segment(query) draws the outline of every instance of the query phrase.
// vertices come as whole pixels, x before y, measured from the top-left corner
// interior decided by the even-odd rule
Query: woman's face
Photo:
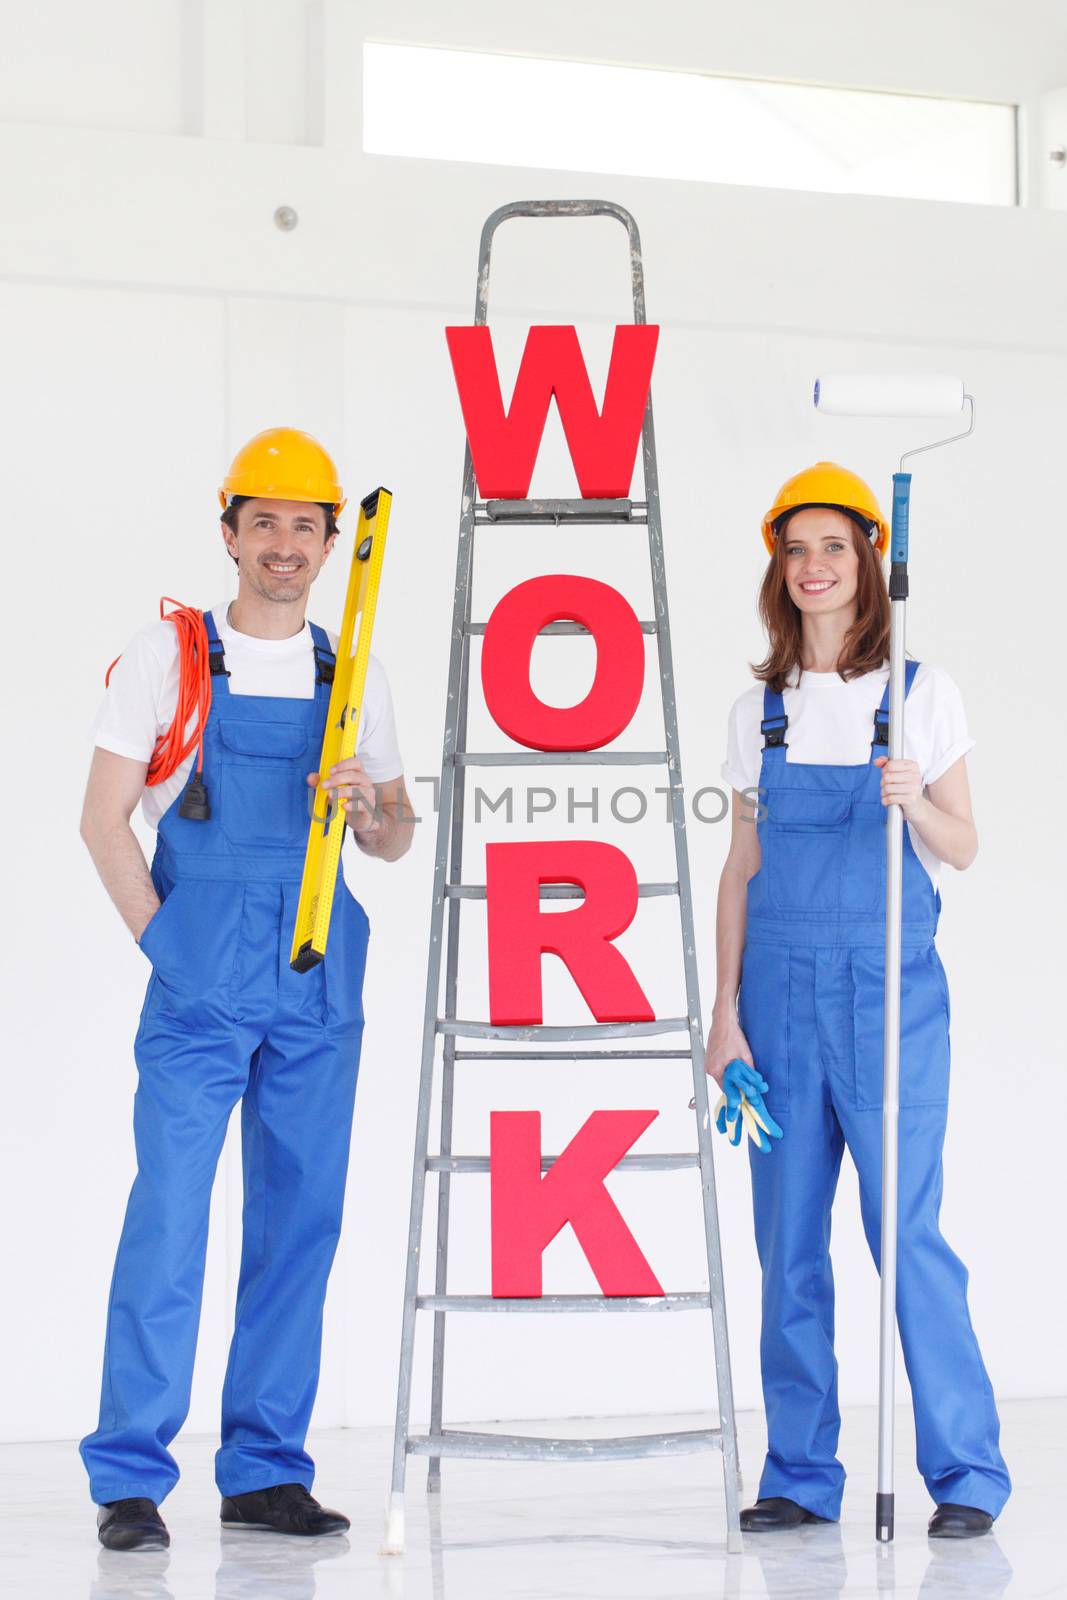
[[[810,507],[794,513],[789,519],[783,532],[783,570],[788,593],[801,612],[812,615],[829,613],[854,606],[858,588],[859,557],[855,547],[852,519],[833,508]]]

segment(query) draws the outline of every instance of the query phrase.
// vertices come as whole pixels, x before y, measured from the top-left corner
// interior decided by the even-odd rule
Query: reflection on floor
[[[317,1497],[352,1517],[349,1536],[306,1540],[220,1529],[212,1474],[213,1440],[194,1437],[177,1442],[183,1480],[162,1507],[173,1541],[166,1553],[120,1554],[101,1550],[76,1448],[69,1443],[0,1446],[0,1593],[33,1600],[341,1600],[530,1600],[533,1596],[601,1600],[826,1600],[897,1596],[911,1600],[1026,1600],[1067,1595],[1067,1527],[1060,1525],[1067,1401],[1008,1402],[1002,1405],[1002,1443],[1016,1489],[991,1536],[967,1542],[928,1541],[925,1529],[932,1506],[914,1470],[909,1417],[899,1413],[896,1542],[881,1548],[872,1540],[876,1414],[860,1408],[846,1413],[840,1454],[850,1473],[842,1522],[782,1535],[748,1536],[742,1556],[726,1557],[719,1457],[604,1464],[445,1462],[442,1494],[426,1496],[424,1462],[411,1465],[408,1500],[409,1549],[403,1559],[378,1556],[391,1440],[386,1429],[331,1431],[313,1436]],[[754,1498],[763,1442],[761,1416],[744,1412],[739,1420],[748,1501]],[[603,1419],[596,1424],[530,1424],[524,1431],[556,1434],[636,1431],[643,1425]],[[648,1419],[649,1428],[707,1425],[707,1419]]]

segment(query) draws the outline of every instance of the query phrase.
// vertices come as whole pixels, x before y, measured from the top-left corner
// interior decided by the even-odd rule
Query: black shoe
[[[976,1537],[986,1533],[991,1529],[994,1519],[990,1514],[977,1508],[953,1503],[945,1503],[938,1506],[931,1518],[928,1527],[928,1537],[955,1538],[965,1538]]]
[[[755,1506],[743,1509],[740,1514],[740,1527],[743,1532],[768,1532],[792,1529],[808,1523],[824,1523],[831,1520],[818,1516],[790,1499],[782,1497],[759,1499]]]
[[[278,1532],[285,1534],[309,1536],[342,1533],[349,1529],[351,1521],[341,1513],[322,1507],[303,1484],[287,1483],[233,1496],[223,1496],[221,1504],[221,1522],[224,1527]]]
[[[111,1550],[153,1550],[169,1548],[170,1536],[154,1502],[145,1497],[131,1497],[103,1504],[99,1507],[97,1515],[98,1537],[102,1545]]]

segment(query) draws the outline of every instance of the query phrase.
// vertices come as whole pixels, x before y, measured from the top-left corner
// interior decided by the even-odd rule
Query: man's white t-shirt
[[[137,760],[149,761],[158,737],[168,729],[176,712],[179,683],[178,630],[164,617],[144,626],[133,636],[111,672],[107,688],[90,728],[91,744]],[[210,607],[224,651],[229,693],[311,699],[315,691],[315,667],[312,635],[306,618],[302,631],[286,639],[262,639],[236,631],[227,620],[228,601]],[[355,750],[372,782],[382,783],[401,777],[403,769],[396,734],[393,706],[386,674],[378,658],[370,655]],[[197,759],[196,745],[170,778],[142,790],[142,813],[153,830],[183,787]],[[330,645],[336,652],[339,636],[327,629]],[[195,730],[195,714],[187,725],[187,736]]]
[[[837,672],[802,672],[794,667],[783,691],[784,710],[788,718],[786,761],[827,765],[858,765],[870,760],[874,713],[879,706],[889,675],[889,665],[844,682]],[[924,786],[932,783],[976,744],[968,734],[962,698],[956,684],[942,668],[921,662],[905,702],[903,756],[917,762]],[[762,761],[764,685],[758,681],[734,701],[728,719],[727,757],[720,773],[738,791],[757,788]],[[910,842],[937,890],[942,863],[925,845],[911,825],[907,824]]]

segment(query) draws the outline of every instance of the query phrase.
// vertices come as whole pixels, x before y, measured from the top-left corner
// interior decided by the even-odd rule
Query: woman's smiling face
[[[788,593],[800,611],[807,614],[823,614],[854,605],[858,587],[859,556],[855,546],[853,520],[844,513],[832,508],[808,507],[790,516],[781,535],[783,570]]]

